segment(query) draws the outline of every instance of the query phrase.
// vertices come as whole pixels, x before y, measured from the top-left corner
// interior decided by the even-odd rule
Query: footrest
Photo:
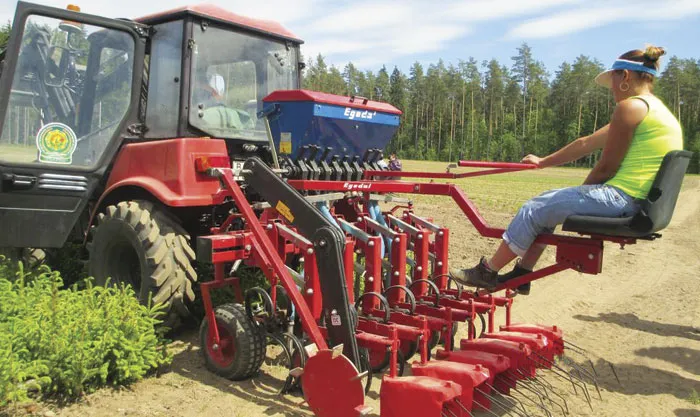
[[[509,331],[534,334],[543,334],[549,339],[552,345],[552,348],[556,356],[562,356],[564,353],[564,342],[562,330],[555,325],[551,326],[539,324],[530,324],[519,323],[506,326],[500,326],[500,331]]]
[[[459,399],[462,393],[462,388],[458,383],[424,376],[396,377],[384,376],[380,390],[380,416],[385,417],[404,417],[408,416],[439,417],[443,416],[443,408],[451,402]]]
[[[463,406],[469,411],[473,409],[475,397],[477,405],[486,408],[491,406],[483,400],[488,400],[475,391],[477,387],[488,395],[491,390],[491,386],[483,383],[490,381],[490,372],[486,367],[480,364],[475,365],[445,361],[436,360],[424,363],[416,362],[412,364],[412,374],[416,376],[423,376],[430,377],[442,380],[453,381],[457,383],[461,386],[462,392],[460,399]],[[461,417],[467,417],[469,414],[456,404],[452,405],[447,404],[447,408],[455,415]]]

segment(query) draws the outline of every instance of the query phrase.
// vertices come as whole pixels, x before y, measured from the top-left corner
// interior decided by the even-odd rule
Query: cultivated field
[[[515,298],[514,321],[558,324],[569,340],[594,353],[602,402],[591,385],[592,409],[564,383],[550,375],[546,379],[566,394],[571,416],[661,416],[700,417],[700,405],[690,400],[693,390],[700,391],[700,189],[700,176],[688,176],[672,224],[664,231],[662,239],[630,246],[623,250],[607,244],[602,275],[593,276],[567,271],[534,283],[531,296]],[[55,411],[57,415],[67,417],[90,416],[204,416],[211,417],[312,415],[303,405],[303,397],[276,395],[281,385],[278,372],[266,372],[250,381],[235,383],[214,376],[205,369],[199,355],[196,329],[182,332],[171,347],[176,353],[172,370],[160,376],[147,379],[123,391],[104,390],[87,397],[83,403]],[[551,169],[461,180],[457,182],[475,202],[488,223],[504,227],[519,205],[528,198],[547,189],[580,184],[587,171],[570,169]],[[466,219],[448,199],[419,197],[415,201],[418,213],[433,217],[435,222],[451,228],[451,264],[470,267],[483,255],[490,253],[498,242],[479,237]],[[403,169],[443,171],[446,164],[405,161]],[[379,379],[375,379],[368,401],[378,414]],[[620,380],[619,384],[601,358],[614,364]],[[551,261],[554,254],[549,251],[541,264]]]

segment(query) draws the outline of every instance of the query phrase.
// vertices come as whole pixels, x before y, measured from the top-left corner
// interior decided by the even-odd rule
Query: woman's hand
[[[541,158],[537,156],[532,154],[528,154],[528,155],[524,157],[521,161],[521,163],[531,164],[535,165],[539,168],[544,168],[543,163],[544,158]]]

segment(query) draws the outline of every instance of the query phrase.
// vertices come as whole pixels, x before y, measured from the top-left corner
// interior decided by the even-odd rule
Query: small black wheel
[[[212,336],[209,331],[209,324],[206,317],[200,328],[200,341],[201,351],[208,369],[218,375],[233,380],[244,380],[256,374],[261,366],[266,354],[266,341],[264,336],[257,325],[248,318],[244,306],[240,304],[226,304],[215,308],[216,323],[219,335],[219,345],[215,344]]]

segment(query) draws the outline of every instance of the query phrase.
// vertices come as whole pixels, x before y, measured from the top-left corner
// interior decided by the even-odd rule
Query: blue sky
[[[302,51],[306,57],[322,53],[330,63],[341,68],[350,60],[361,68],[376,70],[385,64],[390,71],[396,65],[405,72],[415,60],[427,65],[440,58],[453,63],[472,56],[479,61],[495,58],[509,66],[518,46],[525,41],[532,47],[535,58],[544,62],[549,72],[553,73],[562,61],[571,61],[582,54],[596,58],[607,65],[618,55],[630,49],[640,48],[648,43],[665,47],[670,55],[700,59],[700,0],[639,0],[631,1],[609,0],[374,0],[211,0],[210,2],[242,15],[279,21],[306,41]],[[114,17],[135,17],[191,3],[179,0],[70,0],[81,6],[84,12]],[[0,0],[0,20],[11,19],[16,2]],[[68,0],[34,0],[39,3],[64,8]]]

